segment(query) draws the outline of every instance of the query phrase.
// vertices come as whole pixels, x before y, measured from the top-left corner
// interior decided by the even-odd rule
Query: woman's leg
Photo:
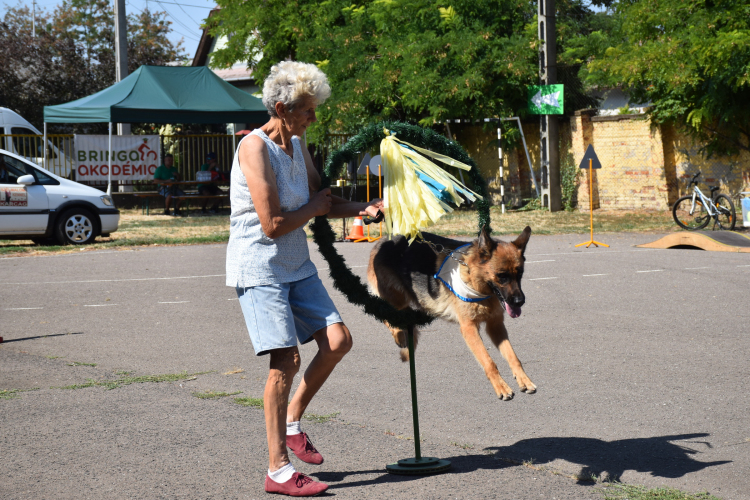
[[[299,421],[311,400],[321,387],[338,363],[352,347],[352,337],[347,327],[342,323],[335,323],[316,332],[313,336],[318,345],[318,352],[309,365],[286,411],[286,421],[291,422]]]
[[[270,370],[264,393],[264,406],[269,454],[269,468],[272,473],[290,462],[287,452],[286,437],[287,405],[293,380],[300,367],[300,355],[297,347],[277,349],[270,352]]]

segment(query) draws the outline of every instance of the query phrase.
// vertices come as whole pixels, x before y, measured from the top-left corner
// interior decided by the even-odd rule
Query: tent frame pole
[[[106,194],[111,197],[111,182],[112,160],[112,122],[109,122],[108,130],[109,134],[108,145],[108,185]]]
[[[47,166],[47,122],[45,121],[43,125],[43,135],[44,133],[43,142],[43,168],[47,170],[49,170]]]

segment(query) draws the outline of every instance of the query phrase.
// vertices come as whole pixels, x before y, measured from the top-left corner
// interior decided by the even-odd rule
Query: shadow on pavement
[[[317,479],[330,485],[329,491],[337,489],[410,481],[424,477],[419,475],[398,475],[387,473],[384,464],[382,469],[356,471],[324,472],[314,474]],[[498,470],[517,466],[497,460],[493,455],[482,454],[465,455],[450,457],[438,457],[451,461],[451,469],[440,475],[470,473],[480,469],[489,470]],[[334,484],[342,481],[350,476],[378,474],[382,474],[375,478],[349,482],[342,484]]]
[[[676,478],[713,466],[721,465],[732,461],[699,462],[692,457],[702,452],[679,444],[675,444],[669,441],[682,441],[707,437],[708,433],[688,434],[629,439],[610,441],[580,437],[550,437],[521,440],[511,446],[487,448],[496,451],[496,457],[521,461],[531,461],[535,464],[544,464],[559,459],[572,463],[581,465],[582,469],[578,476],[582,478],[607,476],[609,480],[618,480],[626,470],[648,473],[655,477]],[[713,448],[709,442],[697,440],[688,443],[707,449]]]
[[[79,335],[85,332],[71,332],[73,333],[52,334],[29,337],[13,339],[7,339],[2,342],[7,343],[14,342],[31,340],[61,336],[72,335]]]

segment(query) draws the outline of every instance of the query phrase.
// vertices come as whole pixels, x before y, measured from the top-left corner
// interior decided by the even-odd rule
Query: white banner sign
[[[160,153],[160,139],[158,135],[133,135],[129,136],[112,136],[112,166],[111,179],[125,181],[152,179],[159,163]],[[75,155],[77,175],[76,181],[85,181],[108,180],[109,164],[108,147],[109,135],[75,135]]]

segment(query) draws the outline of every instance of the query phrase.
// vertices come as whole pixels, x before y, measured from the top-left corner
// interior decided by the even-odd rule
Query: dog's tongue
[[[513,306],[512,306],[506,302],[505,303],[505,307],[506,311],[510,316],[512,318],[518,318],[521,314],[521,307]]]

